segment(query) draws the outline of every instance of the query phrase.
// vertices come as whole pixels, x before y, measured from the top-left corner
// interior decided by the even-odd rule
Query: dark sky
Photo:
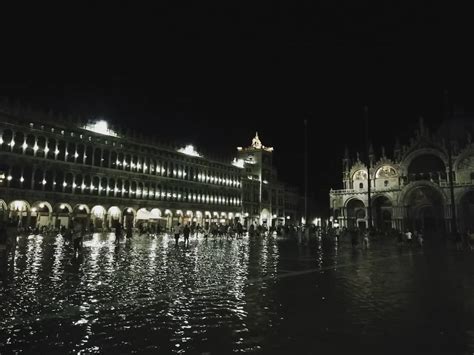
[[[189,7],[161,1],[153,8],[98,8],[93,6],[47,10],[30,8],[28,12],[11,12],[3,32],[0,95],[21,100],[35,107],[65,112],[77,112],[131,125],[137,130],[169,140],[177,138],[194,143],[199,147],[232,155],[236,146],[249,144],[254,132],[258,130],[264,144],[275,146],[275,161],[282,179],[299,186],[303,186],[303,119],[308,118],[310,141],[310,191],[323,207],[327,205],[329,187],[340,187],[341,157],[346,144],[353,150],[361,150],[364,144],[363,105],[369,105],[370,135],[376,144],[386,143],[391,149],[396,135],[413,129],[420,115],[424,116],[426,123],[435,127],[441,119],[443,89],[449,90],[450,100],[470,110],[474,93],[472,44],[469,11],[430,1],[413,2],[403,5],[396,1],[287,1],[271,2],[257,1],[252,4],[224,2],[220,5],[198,2]]]

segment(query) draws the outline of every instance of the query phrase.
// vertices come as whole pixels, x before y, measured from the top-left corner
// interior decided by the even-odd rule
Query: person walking
[[[74,253],[75,256],[79,254],[82,250],[83,240],[83,228],[82,224],[78,221],[73,221],[72,230],[72,237]]]
[[[190,229],[189,224],[185,224],[183,230],[184,242],[185,246],[188,246],[189,244],[189,239],[191,231],[191,227]]]
[[[177,223],[173,228],[173,232],[175,240],[175,245],[177,248],[179,241],[181,227],[180,229],[180,223]]]
[[[421,247],[423,246],[423,241],[424,243],[423,236],[423,235],[421,231],[418,231],[416,235],[418,245]]]
[[[369,249],[369,230],[365,230],[364,232],[363,241],[363,248],[365,249]]]
[[[412,232],[409,230],[407,230],[405,234],[407,242],[407,243],[410,247],[412,244]]]
[[[115,243],[118,245],[120,242],[122,235],[122,226],[120,222],[118,220],[115,225]]]

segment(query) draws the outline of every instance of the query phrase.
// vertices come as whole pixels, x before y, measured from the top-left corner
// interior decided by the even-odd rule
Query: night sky
[[[364,145],[363,105],[369,105],[370,135],[376,146],[386,144],[389,153],[397,135],[404,136],[416,127],[420,114],[433,129],[442,119],[443,90],[448,89],[450,101],[471,112],[474,91],[471,28],[467,9],[449,7],[427,1],[402,6],[399,2],[367,1],[307,1],[297,4],[291,1],[269,2],[259,1],[251,6],[239,2],[216,6],[197,1],[193,7],[177,7],[174,3],[160,2],[158,6],[146,8],[66,8],[39,14],[34,9],[9,16],[11,23],[4,24],[6,37],[2,45],[2,74],[0,80],[0,95],[42,109],[102,117],[109,121],[131,126],[138,131],[167,141],[178,139],[231,158],[237,146],[247,146],[257,130],[264,145],[275,146],[274,159],[281,178],[291,184],[303,187],[303,120],[308,119],[310,143],[310,194],[322,208],[327,208],[329,187],[341,188],[341,158],[346,144],[353,151],[362,150]]]

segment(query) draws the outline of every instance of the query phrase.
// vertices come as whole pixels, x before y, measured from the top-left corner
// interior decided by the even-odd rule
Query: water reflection
[[[439,254],[418,250],[400,251],[392,244],[371,244],[372,249],[365,251],[322,240],[300,245],[293,241],[268,238],[221,240],[192,238],[189,246],[180,245],[175,248],[173,238],[136,236],[116,246],[114,234],[95,234],[85,239],[82,255],[74,257],[72,246],[60,236],[20,236],[13,262],[5,267],[5,281],[0,287],[0,297],[3,303],[0,313],[0,349],[10,352],[28,349],[33,352],[51,351],[87,353],[116,351],[124,354],[131,351],[174,353],[221,353],[240,352],[295,353],[323,351],[336,353],[351,349],[337,340],[342,334],[349,339],[364,339],[369,343],[378,344],[380,352],[389,352],[381,339],[393,339],[385,333],[387,329],[398,337],[407,336],[407,328],[427,341],[440,327],[449,339],[455,339],[449,327],[440,325],[457,321],[458,346],[451,353],[472,347],[472,327],[468,321],[474,314],[472,302],[462,307],[464,299],[473,299],[473,258],[447,257],[451,251]],[[449,306],[452,311],[431,318],[430,310],[437,304]],[[428,327],[421,321],[413,321],[434,318],[435,324]],[[455,296],[460,284],[464,291],[462,297]],[[450,279],[449,283],[441,284],[439,279]],[[324,348],[331,343],[333,348]]]

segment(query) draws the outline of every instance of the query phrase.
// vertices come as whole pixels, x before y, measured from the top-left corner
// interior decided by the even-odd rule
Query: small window
[[[387,180],[384,181],[384,186],[387,187],[389,183],[389,181]]]
[[[363,187],[363,183],[360,183],[359,186],[360,189],[364,188]]]
[[[474,172],[471,172],[470,174],[471,180],[474,180]]]

